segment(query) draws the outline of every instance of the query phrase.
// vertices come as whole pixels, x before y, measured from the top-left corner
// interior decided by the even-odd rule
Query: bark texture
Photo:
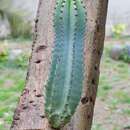
[[[11,128],[11,130],[53,130],[47,120],[45,116],[44,107],[44,89],[48,75],[50,67],[51,57],[51,50],[53,46],[54,37],[53,28],[53,16],[56,0],[39,0],[39,6],[37,14],[35,29],[33,44],[32,49],[32,55],[30,59],[30,64],[28,70],[25,88],[20,98],[20,100],[16,110],[14,116]],[[105,32],[105,27],[107,11],[108,0],[83,0],[85,4],[85,9],[86,7],[88,17],[87,27],[86,36],[84,41],[85,43],[84,53],[85,63],[85,77],[82,98],[81,96],[81,101],[70,123],[64,127],[59,130],[90,130],[91,128],[93,116],[94,107],[96,96],[99,78],[99,73],[100,73],[99,69],[101,54],[102,56],[103,47]]]

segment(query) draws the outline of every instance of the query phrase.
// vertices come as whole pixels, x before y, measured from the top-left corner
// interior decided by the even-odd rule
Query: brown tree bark
[[[44,86],[46,82],[49,70],[51,57],[51,51],[53,44],[54,39],[53,28],[53,16],[55,4],[56,0],[40,0],[37,15],[35,29],[33,44],[32,49],[32,55],[30,59],[30,63],[27,75],[26,84],[25,88],[20,98],[20,100],[14,115],[13,122],[10,130],[54,130],[50,126],[45,116],[44,109]],[[67,124],[64,128],[61,128],[61,130],[90,130],[91,128],[93,116],[94,107],[96,96],[100,70],[99,72],[100,59],[102,54],[105,32],[105,27],[107,11],[108,0],[82,0],[84,1],[88,16],[87,27],[87,33],[85,39],[85,46],[84,50],[85,58],[85,76],[83,92],[81,100],[76,112],[72,118],[71,122]]]

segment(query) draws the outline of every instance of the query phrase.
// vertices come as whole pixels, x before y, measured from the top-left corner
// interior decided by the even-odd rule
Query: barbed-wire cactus
[[[78,104],[80,100],[82,90],[84,75],[84,55],[83,51],[84,47],[84,39],[86,24],[86,13],[83,4],[84,3],[80,0],[57,0],[56,5],[54,17],[54,29],[55,37],[54,46],[52,54],[52,59],[51,68],[48,80],[46,87],[46,94],[45,111],[48,118],[53,128],[59,128],[65,125],[71,118],[75,111]]]

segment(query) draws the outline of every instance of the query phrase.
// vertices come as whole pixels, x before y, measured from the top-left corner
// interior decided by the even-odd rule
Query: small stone
[[[120,57],[122,53],[123,49],[123,47],[121,45],[117,44],[115,45],[114,45],[110,51],[110,57],[115,60],[119,60]]]
[[[126,49],[128,53],[128,56],[130,56],[130,43],[126,43],[125,46]]]

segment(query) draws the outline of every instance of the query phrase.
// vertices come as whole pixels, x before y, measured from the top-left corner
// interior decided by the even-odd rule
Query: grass
[[[98,95],[102,100],[106,100],[105,99],[109,91],[110,89],[111,91],[112,87],[109,83],[107,77],[103,74],[101,74],[100,79],[98,90]]]
[[[110,58],[109,55],[109,51],[111,47],[111,45],[110,44],[106,44],[105,47],[104,54],[101,61],[101,68],[100,66],[101,71],[99,83],[98,93],[98,97],[103,98],[101,99],[105,100],[103,99],[107,97],[107,95],[112,88],[119,82],[126,82],[124,81],[128,82],[130,77],[130,69],[128,64],[121,61],[116,61]]]
[[[22,53],[16,60],[12,61],[9,60],[9,55],[6,56],[8,56],[7,59],[2,62],[0,62],[0,130],[9,130],[9,128],[11,124],[13,117],[14,111],[17,105],[19,98],[20,95],[24,87],[25,83],[25,78],[27,69],[28,59],[29,55],[27,54],[23,55]],[[14,40],[10,39],[9,41],[9,39],[5,41],[0,41],[0,45],[6,44],[6,50],[10,51],[11,48],[17,46],[23,46],[25,47],[29,45],[29,40],[27,41],[19,39]],[[23,43],[25,44],[20,44]]]
[[[94,123],[92,127],[92,130],[103,130],[103,129],[101,125],[102,124],[98,124]]]
[[[24,86],[25,82],[26,68],[18,67],[17,66],[11,67],[14,66],[10,63],[6,61],[4,62],[0,62],[0,130],[5,130],[9,129],[10,124],[11,124],[14,111],[18,102],[19,97]],[[15,64],[14,62],[13,64]]]
[[[1,105],[0,110],[0,118],[3,122],[4,123],[0,123],[0,130],[2,130],[7,129],[10,125],[12,121],[13,113],[15,109],[18,102],[18,99],[20,95],[22,90],[23,90],[24,84],[25,80],[24,82],[26,72],[25,70],[18,68],[20,69],[13,69],[11,68],[7,70],[7,68],[5,68],[1,71],[0,80],[0,107]],[[10,82],[6,84],[5,84],[7,80],[8,78],[8,81],[12,81],[14,82]],[[12,74],[13,72],[13,76]]]
[[[126,103],[130,104],[130,97],[129,93],[122,90],[120,90],[116,91],[113,95],[113,97],[115,97],[118,101],[118,102],[122,103]]]
[[[130,116],[130,109],[125,109],[124,111],[123,109],[123,114],[124,114],[128,116]]]
[[[113,111],[114,109],[114,112],[117,108],[117,105],[121,102],[119,101],[115,98],[111,98],[113,99],[109,99],[107,102],[108,105],[111,111]]]
[[[121,130],[125,123],[125,122],[121,124],[117,122],[115,123],[112,121],[117,119],[115,119],[115,115],[119,115],[123,118],[125,117],[126,119],[130,117],[130,108],[129,110],[130,102],[130,90],[128,86],[130,85],[129,83],[130,77],[130,68],[129,64],[122,61],[116,61],[110,58],[109,54],[109,50],[112,48],[111,44],[105,44],[105,47],[103,57],[102,55],[100,70],[101,70],[99,83],[98,92],[97,97],[98,95],[98,100],[101,100],[107,107],[107,112],[109,109],[109,113],[110,112],[107,118],[109,121],[111,117],[111,122],[108,123],[108,125],[104,126],[105,124],[103,123],[105,119],[100,121],[99,117],[98,120],[98,125],[95,119],[93,125],[92,130],[108,130],[107,126],[112,126],[110,130]],[[98,113],[98,110],[96,110],[97,112],[95,113]],[[104,107],[103,105],[102,107]],[[101,116],[103,116],[102,114]],[[120,107],[121,106],[123,107]]]

